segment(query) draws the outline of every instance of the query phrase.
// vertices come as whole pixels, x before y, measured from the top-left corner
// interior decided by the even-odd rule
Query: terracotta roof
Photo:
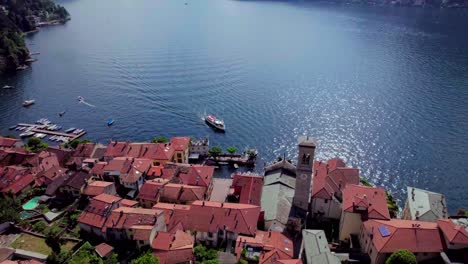
[[[263,177],[258,175],[248,174],[236,174],[233,178],[232,187],[234,190],[234,195],[239,195],[239,203],[258,205],[259,207],[261,204],[261,199],[263,184]]]
[[[383,188],[370,187],[352,184],[348,184],[343,191],[343,199],[342,210],[347,212],[351,212],[358,213],[355,208],[362,208],[366,210],[368,218],[373,219],[390,219],[389,211],[388,209],[385,191]]]
[[[23,167],[15,166],[9,166],[5,167],[0,167],[0,189],[6,188],[7,187],[12,184],[19,179],[25,174],[28,173],[28,169]]]
[[[214,232],[220,229],[224,229],[231,232],[248,235],[252,235],[255,234],[260,213],[260,207],[255,205],[231,203],[225,203],[202,201],[196,201],[191,204],[189,215],[190,222],[186,223],[187,229],[192,230],[208,232]]]
[[[206,187],[198,186],[193,186],[181,184],[174,184],[170,183],[165,185],[164,185],[160,194],[160,199],[164,201],[175,201],[183,203],[184,202],[188,202],[205,199]]]
[[[158,201],[159,199],[159,193],[160,191],[163,187],[166,182],[158,181],[146,181],[142,186],[137,197],[139,199],[147,200],[152,201]]]
[[[429,222],[394,219],[388,221],[382,220],[369,220],[363,223],[364,228],[370,233],[373,234],[372,242],[379,253],[391,253],[401,249],[406,249],[414,253],[419,253],[442,252],[444,248],[441,235],[438,228],[437,223]],[[384,229],[384,233],[380,231]]]
[[[210,166],[197,165],[193,165],[182,169],[180,170],[183,171],[185,168],[185,172],[182,172],[179,175],[180,178],[183,184],[194,185],[198,186],[198,185],[207,187],[211,184],[214,172],[214,167]]]
[[[190,141],[191,140],[190,137],[172,137],[170,141],[171,146],[173,147],[175,151],[184,151],[189,147]]]
[[[184,230],[189,216],[190,209],[190,205],[171,204],[167,203],[158,203],[153,206],[153,209],[162,210],[164,213],[165,220],[167,227],[169,233],[172,230]]]
[[[5,260],[1,262],[0,263],[1,264],[41,264],[44,263],[36,260]]]
[[[439,227],[442,231],[445,236],[450,243],[468,245],[468,232],[467,228],[460,225],[455,224],[452,219],[442,219],[437,221]]]
[[[10,138],[0,136],[0,147],[13,147],[16,143],[21,141],[22,140]]]
[[[239,258],[244,245],[249,245],[253,247],[261,247],[264,252],[263,254],[276,250],[282,259],[289,259],[293,257],[293,242],[287,237],[281,233],[276,231],[264,232],[266,231],[256,231],[255,237],[239,236],[237,237],[235,249],[237,257]],[[265,262],[270,258],[263,257],[259,257]]]
[[[42,178],[42,181],[46,184],[48,184],[56,178],[65,176],[67,170],[65,168],[59,167],[53,167],[48,170],[45,171],[38,174],[37,173],[37,178]]]
[[[104,173],[104,169],[107,164],[107,162],[99,162],[97,163],[96,163],[92,169],[91,168],[90,174],[95,175],[103,175]]]
[[[133,232],[133,240],[136,240],[149,241],[153,227],[152,225],[138,225],[130,227]]]
[[[275,249],[261,254],[260,253],[259,264],[276,264],[277,259],[281,259],[285,258],[287,259],[288,257],[281,251]]]
[[[179,230],[174,233],[161,232],[157,232],[151,244],[151,248],[158,250],[164,250],[166,251],[171,250],[175,250],[187,248],[193,248],[194,242],[194,238],[188,233]]]
[[[81,223],[99,228],[102,228],[104,225],[108,215],[111,213],[113,203],[115,203],[121,200],[122,198],[106,194],[101,194],[91,199],[89,204],[84,211],[83,211],[78,219],[78,222]]]
[[[56,155],[61,166],[64,166],[69,158],[70,158],[73,151],[69,149],[63,149],[59,147],[54,146],[50,146],[46,148],[46,151],[50,152]]]
[[[57,156],[53,153],[46,151],[41,151],[33,156],[26,159],[23,163],[25,166],[31,166],[36,172],[45,171],[50,169],[54,167],[59,167],[60,165]]]
[[[156,160],[171,160],[173,156],[174,152],[174,149],[169,145],[171,144],[163,143],[155,143],[157,144],[156,151],[154,158]]]
[[[174,168],[165,168],[167,167],[163,168],[161,172],[162,172],[161,178],[162,177],[164,179],[172,179],[176,174],[176,169]]]
[[[112,252],[114,248],[111,246],[105,243],[98,244],[95,248],[96,253],[102,258],[107,256]]]
[[[162,175],[162,170],[164,167],[160,165],[158,166],[151,166],[147,173],[148,176],[153,177],[161,177]]]
[[[344,167],[347,165],[339,158],[329,159],[328,163],[323,162],[319,161],[314,161],[314,183],[312,187],[312,197],[316,197],[326,199],[331,199],[334,193],[341,193],[344,188],[347,184],[359,184],[359,169]]]
[[[104,168],[104,172],[109,171],[117,171],[121,173],[126,172],[131,168],[130,165],[132,158],[122,157],[118,157],[109,161],[105,167]]]
[[[2,189],[1,192],[6,193],[10,192],[10,191],[14,194],[16,194],[20,192],[25,188],[28,186],[30,186],[34,181],[35,180],[33,175],[32,174],[28,174],[26,175],[21,177],[8,186]]]
[[[124,207],[120,207],[112,211],[106,222],[106,227],[109,228],[125,229],[136,228],[133,226],[142,225],[150,225],[154,226],[156,224],[158,216],[164,212],[159,210],[138,208]]]
[[[113,182],[97,181],[93,181],[86,186],[83,191],[83,194],[90,196],[95,196],[104,193],[105,189],[110,186],[115,184]]]
[[[87,158],[91,157],[94,151],[96,144],[92,143],[79,143],[72,154],[73,157],[83,157]]]
[[[138,202],[133,200],[123,199],[119,202],[120,206],[125,207],[136,207],[138,204]]]
[[[80,171],[78,172],[76,172],[69,176],[64,185],[75,189],[80,190],[81,188],[86,182],[90,175],[84,172]]]
[[[148,159],[141,159],[135,158],[137,159],[132,159],[130,165],[129,164],[130,168],[126,173],[122,172],[121,179],[122,182],[130,183],[134,183],[138,181],[148,170],[150,167],[152,163],[152,161]]]
[[[107,146],[104,156],[106,158],[121,157],[125,157],[127,152],[127,150],[129,143],[127,142],[119,142],[113,141],[115,142],[110,142]]]
[[[303,263],[301,259],[280,259],[282,260],[277,260],[276,263],[279,264],[301,264]]]

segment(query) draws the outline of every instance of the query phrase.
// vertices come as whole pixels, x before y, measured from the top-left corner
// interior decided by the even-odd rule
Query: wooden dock
[[[49,135],[53,135],[62,136],[70,138],[70,141],[77,139],[81,137],[86,134],[86,131],[82,131],[81,133],[77,134],[70,133],[66,133],[54,131],[45,130],[34,128],[30,130],[33,132],[40,133],[41,133]],[[35,127],[40,125],[35,124],[19,123],[18,122],[17,126],[26,127]]]
[[[38,133],[42,133],[44,134],[62,136],[71,138],[70,139],[70,141],[77,139],[86,134],[86,131],[82,131],[81,133],[77,134],[69,133],[65,133],[54,131],[45,130],[33,128],[31,131]]]

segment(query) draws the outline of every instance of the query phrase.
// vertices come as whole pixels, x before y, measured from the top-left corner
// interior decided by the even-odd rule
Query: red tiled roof
[[[323,162],[319,161],[314,161],[314,183],[312,187],[312,197],[316,197],[324,199],[331,199],[334,193],[341,193],[344,188],[347,184],[359,184],[359,170],[354,168],[348,168],[342,160],[338,158],[335,158],[328,161],[328,163]]]
[[[163,250],[167,251],[170,250],[174,250],[186,248],[193,248],[194,242],[194,238],[188,233],[179,230],[174,233],[161,232],[157,232],[156,235],[151,244],[151,248],[158,250]]]
[[[201,201],[196,201],[191,204],[189,215],[190,220],[187,224],[187,229],[192,230],[208,232],[215,232],[220,229],[224,229],[231,232],[242,234],[251,235],[255,234],[257,227],[257,223],[260,213],[260,207],[255,205],[231,203],[225,203]]]
[[[392,253],[400,249],[406,249],[414,253],[424,253],[439,252],[443,251],[444,248],[441,235],[438,228],[437,223],[429,222],[394,219],[388,221],[382,220],[369,220],[363,223],[364,228],[370,233],[373,234],[372,242],[379,253]],[[390,235],[383,237],[378,227],[387,229]]]
[[[158,181],[146,181],[141,187],[137,198],[139,199],[151,201],[158,201],[159,199],[159,193],[160,191],[163,187],[166,182]]]
[[[439,227],[442,231],[445,236],[450,243],[468,245],[468,232],[466,228],[462,226],[455,224],[452,220],[448,219],[442,219],[437,221]]]
[[[65,186],[67,186],[75,189],[80,190],[81,188],[86,182],[90,175],[84,172],[80,171],[72,174],[66,181]]]
[[[45,171],[38,174],[37,173],[37,178],[41,178],[43,183],[48,184],[55,179],[60,178],[58,177],[63,177],[67,174],[66,173],[67,170],[61,167],[53,167]]]
[[[132,226],[131,228],[133,232],[133,240],[136,240],[149,241],[153,227],[152,225],[138,225],[136,226]]]
[[[162,172],[161,178],[162,177],[164,179],[170,179],[174,177],[176,173],[176,169],[174,168],[163,168],[161,172]]]
[[[171,230],[179,230],[181,229],[174,229],[178,226],[182,226],[182,230],[184,229],[185,225],[188,220],[190,209],[190,205],[171,204],[167,203],[158,203],[153,206],[153,209],[162,210],[164,213],[165,220],[167,227],[168,231],[171,232]]]
[[[175,151],[184,151],[189,147],[190,141],[191,140],[190,137],[172,137],[170,141],[171,146],[173,147]]]
[[[26,175],[21,177],[8,186],[4,188],[3,188],[1,192],[6,193],[11,192],[16,195],[18,193],[28,186],[30,186],[34,181],[35,180],[33,175],[32,174],[28,174]]]
[[[42,151],[27,159],[22,163],[27,166],[31,166],[34,170],[38,172],[41,171],[45,171],[50,169],[54,167],[59,167],[60,165],[57,156],[53,153],[46,151]]]
[[[108,256],[113,250],[114,248],[111,246],[105,243],[101,243],[95,247],[95,250],[101,258]]]
[[[78,219],[78,222],[99,228],[102,228],[104,225],[108,215],[111,213],[113,203],[115,203],[121,200],[122,198],[106,194],[101,194],[91,199],[89,204],[86,208],[82,213]]]
[[[241,252],[245,244],[255,247],[262,247],[263,251],[268,252],[276,250],[282,259],[289,259],[293,257],[293,244],[292,240],[291,240],[281,233],[276,231],[264,232],[266,231],[256,231],[255,237],[239,236],[236,241],[235,251],[238,258],[240,258]],[[270,258],[264,258],[262,259],[265,261]]]
[[[276,263],[279,264],[301,264],[303,263],[301,259],[280,259],[282,260],[277,260]]]
[[[148,159],[141,159],[135,158],[137,159],[132,159],[130,165],[130,170],[129,170],[121,175],[121,181],[123,182],[130,183],[134,183],[138,181],[148,170],[150,167],[152,163],[152,161]]]
[[[147,173],[148,176],[153,177],[160,177],[162,176],[162,172],[163,166],[159,165],[160,166],[151,166]]]
[[[164,185],[160,195],[161,200],[165,201],[169,201],[188,202],[199,200],[203,200],[206,191],[206,187],[198,186],[194,186],[179,184],[174,184],[171,183]]]
[[[156,160],[168,160],[168,161],[172,159],[174,153],[174,149],[169,145],[171,144],[163,143],[155,143],[157,144],[156,151],[154,158]]]
[[[180,249],[168,251],[164,251],[154,250],[153,253],[154,256],[158,257],[159,261],[160,264],[164,264],[183,263],[195,263],[194,257],[193,254],[193,250],[192,248],[188,248],[186,249]]]
[[[278,259],[286,259],[289,257],[283,253],[285,252],[283,252],[275,249],[261,254],[259,260],[259,264],[274,264],[278,263],[275,261]]]
[[[22,140],[10,138],[0,136],[0,147],[13,147],[16,143],[21,141]]]
[[[79,144],[78,144],[72,155],[74,157],[81,157],[90,158],[93,153],[96,144],[92,143],[81,143]]]
[[[84,188],[83,193],[84,194],[90,196],[95,196],[104,193],[105,189],[110,186],[115,184],[111,182],[99,181],[95,181],[90,183]]]
[[[179,176],[182,182],[183,183],[188,185],[203,186],[207,187],[211,184],[214,172],[214,167],[212,166],[195,165],[187,167],[186,168],[186,172],[180,172]],[[185,170],[183,166],[181,170]]]
[[[133,200],[123,199],[119,202],[120,206],[125,207],[136,207],[138,204],[138,202]]]
[[[355,207],[367,208],[367,212],[368,218],[373,219],[390,219],[389,211],[388,209],[385,191],[383,188],[370,187],[352,184],[348,184],[343,191],[343,199],[342,210],[348,212],[356,212]]]
[[[112,211],[106,222],[106,227],[109,228],[125,229],[136,228],[133,226],[140,225],[150,225],[154,226],[156,224],[158,216],[164,212],[159,210],[138,208],[124,207],[120,207]]]
[[[122,157],[116,157],[108,162],[106,166],[104,167],[104,171],[115,171],[122,172],[120,173],[126,172],[131,168],[130,165],[132,158]]]
[[[98,163],[97,162],[91,170],[90,173],[92,175],[103,175],[104,173],[104,169],[107,164],[107,162],[99,162]]]
[[[260,206],[263,184],[263,177],[258,175],[244,174],[236,174],[233,178],[232,186],[234,189],[234,194],[239,196],[239,203],[250,204],[256,205]]]
[[[125,157],[127,152],[127,150],[129,143],[127,142],[119,142],[113,141],[115,142],[110,142],[107,146],[104,156],[104,157],[108,158],[119,157]]]
[[[8,166],[6,167],[0,167],[0,189],[6,188],[7,187],[12,184],[16,181],[21,178],[22,175],[26,174],[28,169],[23,167],[15,166]]]

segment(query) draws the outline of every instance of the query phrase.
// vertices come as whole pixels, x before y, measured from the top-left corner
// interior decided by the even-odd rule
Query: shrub
[[[36,232],[40,232],[40,233],[44,231],[47,227],[47,224],[42,221],[39,221],[34,224],[33,223],[32,229]]]
[[[415,255],[411,252],[407,250],[397,250],[386,260],[386,264],[417,264],[417,261]]]

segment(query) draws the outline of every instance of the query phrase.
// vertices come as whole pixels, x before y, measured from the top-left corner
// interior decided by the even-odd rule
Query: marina
[[[36,124],[23,123],[19,123],[15,126],[8,127],[10,130],[23,131],[18,135],[22,138],[29,137],[33,136],[38,138],[43,139],[49,136],[48,140],[60,142],[65,143],[72,141],[81,137],[87,133],[84,129],[70,128],[62,132],[57,132],[63,127],[56,124],[54,124],[46,118],[41,118],[34,123]]]

